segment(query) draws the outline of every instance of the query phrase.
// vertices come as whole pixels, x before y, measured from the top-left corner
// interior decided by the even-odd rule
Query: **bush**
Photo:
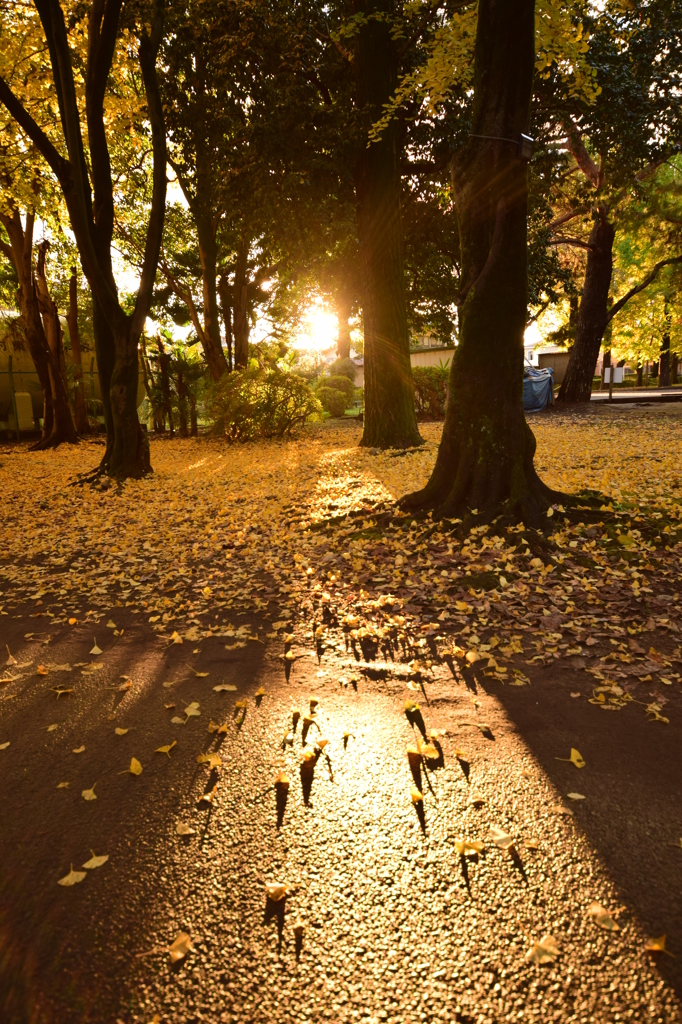
[[[208,413],[217,433],[226,435],[230,440],[246,440],[258,437],[281,437],[289,433],[297,425],[303,424],[310,415],[320,411],[320,405],[307,381],[296,374],[276,369],[252,368],[225,374],[211,387],[208,399]]]
[[[317,396],[325,411],[329,412],[332,417],[343,417],[348,403],[346,395],[340,390],[331,387],[323,386],[317,389]]]
[[[324,377],[319,381],[319,387],[324,388],[330,388],[342,392],[346,399],[348,405],[352,402],[355,392],[354,386],[347,376],[335,375],[334,376]]]
[[[340,376],[346,377],[352,383],[354,383],[357,375],[357,369],[351,358],[344,358],[338,359],[329,367],[330,374],[335,377]]]
[[[450,369],[449,365],[443,367],[442,363],[438,366],[422,367],[415,367],[412,372],[413,378],[416,414],[419,419],[444,419],[447,394],[447,387]]]

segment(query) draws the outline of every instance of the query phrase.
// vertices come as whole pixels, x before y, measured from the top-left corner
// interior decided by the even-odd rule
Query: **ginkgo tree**
[[[33,7],[5,4],[5,29],[11,45],[4,50],[0,70],[0,101],[49,167],[61,189],[82,265],[93,294],[94,332],[108,440],[99,470],[120,478],[142,475],[150,470],[149,447],[137,417],[138,343],[149,309],[163,227],[166,189],[166,150],[164,122],[155,66],[163,31],[163,0],[123,5],[122,0],[95,0],[85,5],[69,0],[35,0]],[[116,160],[117,146],[134,136],[147,138],[146,150],[151,149],[153,188],[148,215],[143,264],[133,310],[128,313],[121,303],[113,268],[112,245],[118,183],[126,177],[125,160]],[[122,105],[114,81],[122,85],[126,100]],[[145,95],[146,103],[133,99]]]

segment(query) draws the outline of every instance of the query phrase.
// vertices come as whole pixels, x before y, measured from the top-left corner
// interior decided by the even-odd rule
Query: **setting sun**
[[[296,339],[295,346],[301,349],[318,352],[322,352],[335,344],[338,330],[338,320],[335,315],[327,311],[321,303],[316,303],[309,310],[304,319],[301,330]]]

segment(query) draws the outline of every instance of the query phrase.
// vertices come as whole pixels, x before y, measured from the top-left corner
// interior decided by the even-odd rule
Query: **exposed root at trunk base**
[[[533,465],[536,444],[533,434],[524,422],[516,438],[508,435],[497,441],[491,439],[491,430],[477,430],[478,437],[457,444],[444,432],[433,473],[427,485],[421,490],[405,496],[398,504],[404,512],[430,510],[435,519],[459,519],[466,523],[489,523],[500,517],[538,528],[546,523],[548,509],[554,503],[568,500],[566,496],[551,489],[540,480]]]
[[[80,441],[77,437],[74,439],[61,436],[57,433],[51,433],[47,438],[42,438],[34,444],[29,446],[29,451],[41,451],[54,449],[63,444],[77,445]]]

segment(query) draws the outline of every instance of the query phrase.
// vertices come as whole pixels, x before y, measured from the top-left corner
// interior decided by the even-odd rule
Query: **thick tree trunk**
[[[672,353],[670,363],[671,363],[670,370],[670,381],[671,385],[678,385],[678,380],[679,358],[677,353]]]
[[[224,325],[227,354],[227,363],[228,371],[231,373],[234,367],[233,358],[233,338],[232,315],[232,301],[229,283],[225,275],[221,275],[218,285]]]
[[[227,365],[221,342],[218,304],[217,297],[217,249],[210,218],[197,214],[196,221],[202,276],[203,308],[203,346],[209,371],[213,380],[218,380],[227,369]]]
[[[151,471],[149,444],[146,432],[140,424],[137,413],[137,394],[139,374],[137,337],[132,336],[130,320],[126,320],[126,329],[114,332],[114,361],[109,386],[109,401],[113,431],[113,443],[107,438],[107,454],[104,466],[108,475],[121,479],[142,477]]]
[[[72,354],[74,377],[74,414],[76,430],[80,435],[89,433],[90,429],[84,393],[82,360],[78,322],[78,285],[76,268],[72,268],[69,286],[69,309],[67,317]]]
[[[248,316],[248,265],[249,243],[243,239],[238,251],[233,286],[233,320],[234,342],[234,363],[235,369],[241,369],[247,367],[248,359],[249,325]]]
[[[576,403],[590,402],[594,372],[608,321],[608,303],[613,263],[614,225],[608,221],[608,211],[601,206],[597,211],[588,242],[589,247],[582,295],[577,317],[575,342],[572,349],[567,370],[559,392],[558,401]]]
[[[343,297],[339,297],[336,302],[338,323],[337,346],[338,359],[349,359],[351,351],[351,332],[350,321],[352,309],[351,304]]]
[[[415,413],[407,321],[401,220],[399,130],[394,118],[378,140],[361,150],[356,167],[356,192],[360,262],[362,273],[364,340],[364,427],[361,444],[369,447],[404,448],[422,444]],[[354,63],[358,106],[365,116],[368,128],[379,119],[397,84],[398,70],[397,46],[391,34],[390,16],[395,10],[395,0],[355,0],[354,12],[367,18],[357,29]]]
[[[642,387],[643,381],[643,367],[641,363],[636,366],[636,387]]]
[[[522,398],[524,333],[527,315],[527,168],[516,143],[490,140],[490,135],[516,141],[528,131],[534,60],[534,0],[479,0],[474,76],[473,134],[487,138],[471,138],[453,165],[453,182],[461,248],[460,336],[451,365],[445,423],[434,471],[426,487],[402,500],[406,509],[434,508],[436,515],[454,518],[478,512],[489,518],[503,510],[530,523],[541,520],[553,494],[539,479],[533,465],[536,441],[524,417]]]

